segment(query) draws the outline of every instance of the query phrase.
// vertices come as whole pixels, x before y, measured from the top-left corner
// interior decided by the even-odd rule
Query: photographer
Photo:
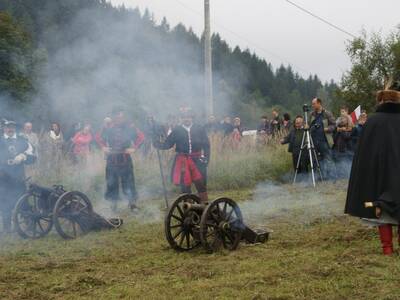
[[[281,144],[289,144],[288,148],[288,152],[293,154],[292,155],[293,166],[294,170],[296,170],[299,157],[301,149],[304,132],[304,120],[302,116],[297,116],[295,119],[293,128],[291,129],[289,133],[285,138],[281,140]],[[308,172],[308,155],[302,155],[299,166],[298,173]]]
[[[317,152],[318,152],[322,165],[322,169],[326,175],[324,177],[328,179],[336,176],[335,167],[332,157],[331,151],[327,135],[332,134],[335,130],[336,126],[336,122],[334,117],[332,113],[324,109],[322,105],[322,100],[319,98],[314,98],[312,101],[312,107],[313,111],[311,114],[311,121],[310,125],[312,138]]]

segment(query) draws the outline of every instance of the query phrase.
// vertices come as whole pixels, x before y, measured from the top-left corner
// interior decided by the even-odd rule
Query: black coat
[[[400,165],[400,104],[388,103],[384,103],[378,107],[377,113],[370,117],[364,127],[359,140],[358,148],[354,157],[348,190],[345,213],[358,217],[369,218],[376,218],[374,209],[368,209],[364,208],[364,202],[375,202],[385,210],[388,214],[400,221],[400,183],[399,179]]]
[[[193,124],[191,128],[191,133],[190,144],[189,139],[188,131],[182,126],[178,126],[173,129],[171,133],[164,142],[160,142],[157,140],[153,141],[155,147],[164,150],[169,149],[175,146],[177,153],[189,154],[190,150],[194,153],[203,151],[204,156],[209,160],[210,152],[210,145],[208,137],[204,127],[196,124]]]
[[[121,124],[119,125],[114,125],[113,127],[107,128],[102,132],[102,138],[106,144],[111,150],[112,153],[124,153],[126,149],[133,147],[138,137],[136,131],[132,128],[127,125],[129,124]]]
[[[288,135],[284,138],[282,144],[289,144],[288,148],[288,152],[292,153],[297,154],[300,152],[301,148],[302,138],[304,133],[304,129],[298,129],[292,128]]]

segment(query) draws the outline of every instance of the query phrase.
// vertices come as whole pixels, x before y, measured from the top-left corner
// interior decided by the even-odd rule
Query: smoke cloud
[[[343,204],[345,197],[347,181],[343,180],[336,183],[329,182],[323,183],[319,183],[316,188],[306,184],[286,184],[280,185],[270,182],[260,183],[255,190],[252,199],[248,201],[240,203],[240,208],[242,212],[245,222],[250,222],[255,225],[268,226],[269,222],[276,218],[283,218],[299,224],[308,224],[318,218],[327,218],[343,214]]]
[[[48,102],[49,114],[66,122],[88,120],[97,123],[109,114],[113,106],[124,106],[132,119],[142,119],[147,112],[162,117],[177,113],[179,106],[188,105],[198,112],[204,112],[205,108],[204,98],[203,53],[197,50],[202,48],[193,33],[192,40],[185,41],[178,32],[186,30],[182,25],[170,30],[160,26],[154,27],[155,23],[151,19],[142,19],[137,10],[119,14],[117,17],[97,9],[87,9],[79,12],[68,25],[67,36],[59,36],[59,32],[48,31],[42,38],[42,42],[49,48],[48,62],[43,75],[43,80],[38,83],[41,97],[33,104],[33,109],[43,102],[43,96]],[[228,98],[218,87],[215,92],[222,101],[218,101],[218,111],[226,111]],[[198,46],[195,50],[193,45]]]

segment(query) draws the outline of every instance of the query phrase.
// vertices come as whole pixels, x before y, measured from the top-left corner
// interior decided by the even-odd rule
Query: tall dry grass
[[[240,143],[235,143],[232,139],[213,134],[210,138],[211,148],[211,156],[208,171],[208,186],[210,190],[220,191],[234,189],[252,188],[259,182],[267,179],[276,180],[290,170],[290,157],[287,153],[285,146],[278,145],[278,137],[261,141],[252,136],[243,137]],[[56,158],[52,157],[45,151],[39,152],[39,162],[30,170],[28,175],[32,177],[31,181],[47,186],[55,184],[62,184],[69,190],[79,190],[85,192],[91,197],[100,197],[103,193],[105,185],[105,160],[104,155],[100,150],[94,149],[86,160],[81,160],[74,163],[69,154],[64,153],[61,157]],[[140,194],[152,196],[161,194],[162,188],[158,159],[156,150],[152,149],[146,156],[140,150],[133,154],[136,184]],[[164,172],[164,179],[169,190],[174,190],[170,180],[170,171],[174,156],[174,149],[167,151],[160,151],[162,168]]]

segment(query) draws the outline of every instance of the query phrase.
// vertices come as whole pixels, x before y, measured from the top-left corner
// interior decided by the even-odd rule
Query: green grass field
[[[399,299],[400,265],[397,255],[389,258],[380,255],[380,248],[375,230],[365,227],[356,219],[341,214],[345,197],[345,183],[326,183],[314,190],[298,187],[274,185],[240,191],[227,191],[223,194],[240,202],[246,220],[254,226],[270,228],[273,232],[268,243],[260,245],[241,245],[237,251],[208,254],[201,249],[186,253],[177,253],[170,249],[163,235],[162,214],[157,213],[162,206],[160,200],[150,200],[142,205],[141,211],[135,215],[122,211],[126,223],[120,230],[92,233],[73,241],[64,241],[54,233],[48,237],[34,241],[22,240],[17,237],[3,237],[0,241],[0,299],[212,299]],[[214,192],[211,197],[221,196],[220,192]]]

